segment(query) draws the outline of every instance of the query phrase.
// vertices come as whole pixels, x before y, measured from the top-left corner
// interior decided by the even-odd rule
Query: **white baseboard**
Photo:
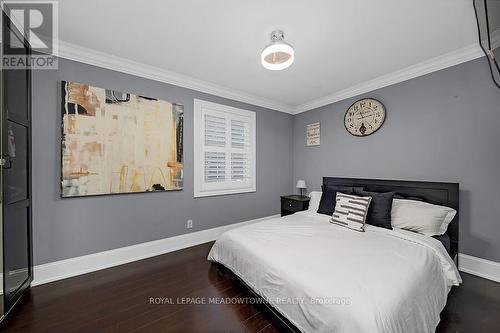
[[[31,285],[35,286],[71,277],[131,262],[163,254],[215,240],[221,234],[226,231],[245,225],[260,222],[272,218],[278,217],[279,215],[270,216],[195,232],[158,240],[106,251],[49,263],[35,266],[34,269],[34,279]],[[459,253],[459,270],[471,274],[494,281],[500,282],[500,263]]]
[[[500,263],[464,254],[459,254],[459,270],[474,275],[500,283]]]
[[[34,279],[31,285],[35,286],[91,272],[127,263],[163,254],[215,240],[220,234],[231,229],[245,225],[259,222],[268,219],[280,216],[274,215],[261,218],[223,226],[153,241],[106,251],[49,263],[35,266],[34,269]]]

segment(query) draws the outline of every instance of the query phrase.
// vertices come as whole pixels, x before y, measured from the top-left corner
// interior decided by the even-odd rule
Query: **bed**
[[[401,229],[390,230],[368,225],[364,233],[357,232],[329,223],[330,217],[310,211],[305,211],[284,217],[272,219],[228,231],[219,237],[210,251],[208,259],[221,266],[223,271],[241,281],[242,285],[265,302],[274,315],[288,331],[318,332],[434,332],[451,287],[461,284],[461,279],[455,264],[458,245],[458,214],[448,227],[450,252],[437,239]],[[323,184],[361,186],[372,191],[395,191],[401,195],[418,197],[432,203],[450,206],[458,211],[458,184],[340,178],[324,177]]]

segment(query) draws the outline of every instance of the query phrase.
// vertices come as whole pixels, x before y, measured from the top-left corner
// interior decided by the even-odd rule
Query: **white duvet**
[[[411,333],[434,332],[451,286],[461,284],[461,279],[455,265],[440,242],[430,237],[403,230],[389,230],[367,225],[366,232],[358,232],[329,223],[329,216],[306,211],[230,230],[219,237],[208,255],[209,260],[220,263],[230,269],[260,295],[266,299],[298,328],[305,332],[398,332]]]

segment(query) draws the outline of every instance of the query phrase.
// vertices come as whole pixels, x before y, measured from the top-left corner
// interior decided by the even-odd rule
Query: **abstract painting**
[[[183,189],[183,106],[162,100],[96,87],[86,84],[62,81],[62,156],[61,197],[69,197],[142,192],[178,190]]]

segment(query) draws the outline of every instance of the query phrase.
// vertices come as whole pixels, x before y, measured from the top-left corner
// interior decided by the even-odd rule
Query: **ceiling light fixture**
[[[281,70],[286,68],[290,66],[294,61],[294,50],[292,46],[284,41],[284,32],[280,30],[276,30],[271,33],[271,43],[264,48],[261,54],[261,63],[264,68],[271,70]]]

